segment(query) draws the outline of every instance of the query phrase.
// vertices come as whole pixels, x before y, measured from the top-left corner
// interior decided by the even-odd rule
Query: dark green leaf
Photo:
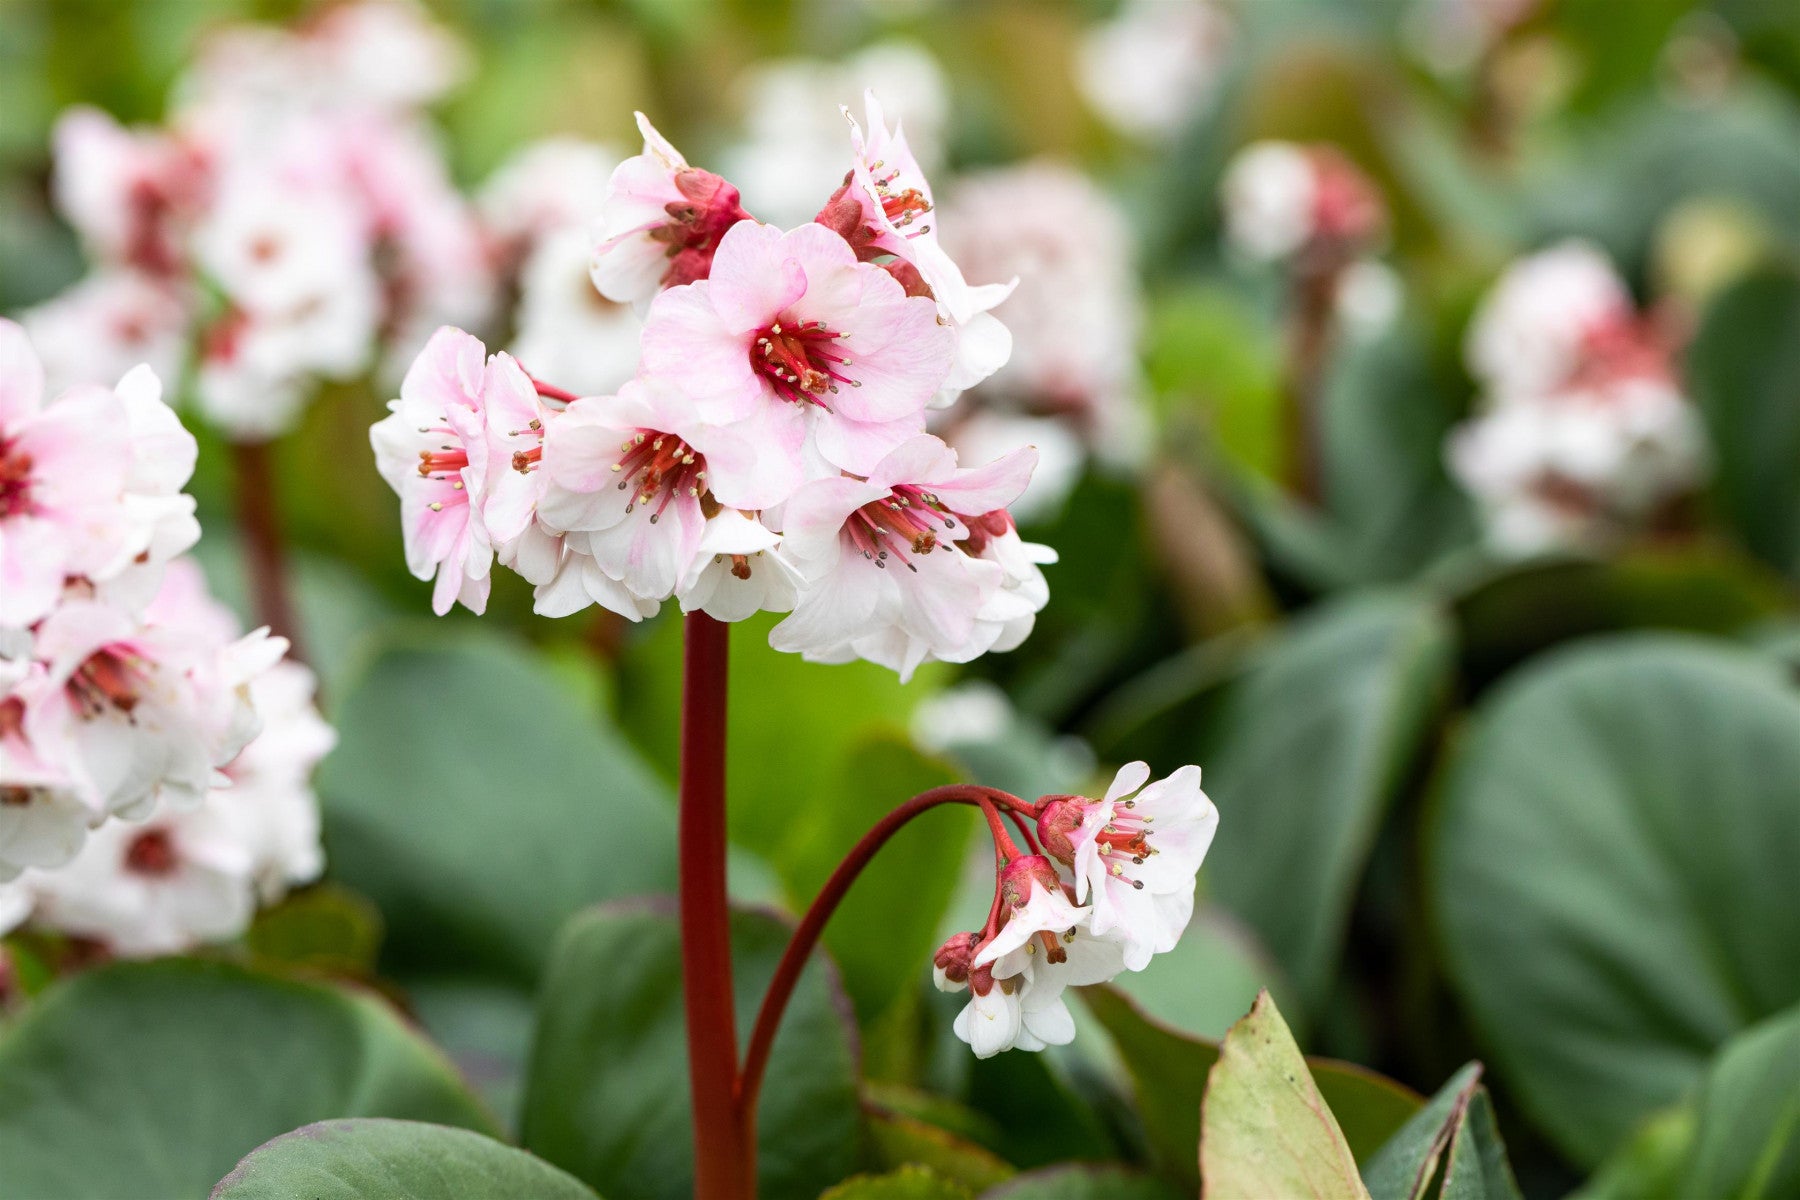
[[[1795,1007],[1734,1037],[1726,1044],[1709,1069],[1697,1103],[1699,1118],[1692,1151],[1680,1195],[1760,1200],[1800,1195],[1800,1007]]]
[[[560,936],[541,991],[539,1022],[527,1079],[522,1140],[529,1149],[587,1181],[611,1200],[686,1200],[693,1192],[692,1138],[677,925],[670,906],[634,904],[606,906],[575,917]],[[759,1121],[759,1181],[765,1196],[812,1196],[855,1166],[859,1123],[854,1034],[829,963],[820,956],[803,973],[775,1044],[762,1094]],[[739,913],[733,916],[734,979],[740,1032],[746,1034],[790,929],[767,914]]]
[[[941,1127],[913,1117],[871,1107],[867,1112],[869,1137],[875,1163],[886,1170],[911,1165],[925,1167],[944,1179],[976,1192],[1016,1175],[1015,1169],[992,1152]]]
[[[1478,1089],[1471,1095],[1464,1119],[1459,1123],[1453,1137],[1440,1196],[1442,1200],[1520,1200],[1520,1193],[1512,1174],[1498,1130],[1491,1101],[1485,1089]]]
[[[1300,1004],[1296,1019],[1318,1012],[1332,987],[1349,908],[1382,817],[1415,757],[1446,685],[1452,650],[1448,623],[1428,604],[1404,595],[1381,595],[1325,605],[1255,650],[1245,677],[1233,684],[1219,719],[1199,738],[1189,760],[1203,764],[1207,791],[1220,809],[1220,830],[1205,871],[1211,896],[1250,925],[1292,982]],[[1180,763],[1152,762],[1160,775]]]
[[[1526,670],[1490,698],[1448,772],[1436,825],[1430,877],[1447,964],[1497,1068],[1545,1134],[1577,1162],[1596,1164],[1652,1112],[1679,1099],[1697,1082],[1708,1056],[1733,1032],[1800,999],[1800,877],[1793,871],[1790,848],[1800,844],[1800,814],[1790,782],[1800,776],[1800,703],[1772,663],[1726,646],[1667,636],[1638,635],[1572,647]]]
[[[674,819],[660,788],[629,748],[519,645],[485,637],[461,641],[421,633],[389,642],[338,706],[339,746],[320,771],[329,858],[335,874],[375,900],[390,923],[389,956],[394,967],[425,973],[487,971],[531,984],[562,921],[588,903],[668,888],[674,877]]]
[[[40,997],[0,1042],[0,1190],[10,1197],[51,1200],[93,1197],[200,1196],[246,1154],[270,1138],[317,1120],[380,1115],[491,1130],[494,1125],[440,1054],[404,1026],[390,1009],[370,996],[211,962],[171,959],[145,964],[117,964],[79,975]]]
[[[1790,575],[1800,570],[1800,446],[1800,279],[1784,271],[1753,276],[1727,291],[1712,304],[1689,353],[1688,369],[1715,454],[1714,492],[1721,509],[1747,547],[1765,561]]]
[[[1480,1085],[1481,1065],[1472,1062],[1460,1070],[1368,1161],[1363,1171],[1364,1182],[1375,1200],[1416,1200],[1424,1195],[1439,1166],[1452,1137],[1466,1115],[1469,1100]]]
[[[211,1200],[453,1200],[480,1196],[543,1200],[596,1200],[595,1194],[582,1183],[528,1153],[466,1130],[400,1120],[360,1119],[317,1122],[271,1140],[249,1154],[211,1193]]]
[[[1210,1071],[1201,1114],[1199,1153],[1204,1196],[1211,1200],[1245,1200],[1256,1197],[1303,1196],[1367,1198],[1353,1154],[1281,1016],[1265,991],[1259,994],[1250,1012],[1233,1026],[1220,1046],[1218,1059]]]

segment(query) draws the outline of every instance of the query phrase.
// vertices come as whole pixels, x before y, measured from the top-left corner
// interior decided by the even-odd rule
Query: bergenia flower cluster
[[[290,429],[318,381],[361,376],[392,346],[409,357],[438,323],[483,320],[492,307],[495,281],[488,241],[471,208],[452,185],[422,107],[454,85],[468,66],[462,48],[415,6],[398,0],[330,7],[296,31],[258,25],[221,29],[208,40],[191,74],[178,86],[165,127],[128,129],[97,109],[75,108],[60,118],[55,131],[54,197],[94,264],[92,275],[22,318],[43,352],[53,384],[110,383],[132,366],[145,361],[172,386],[188,372],[202,412],[232,438],[259,441]]]
[[[121,953],[155,952],[241,928],[257,899],[318,871],[316,813],[304,779],[331,739],[310,706],[311,674],[281,660],[287,643],[261,630],[245,635],[209,596],[196,566],[182,556],[199,538],[193,499],[182,492],[195,466],[196,443],[162,399],[160,382],[147,365],[134,368],[113,388],[85,384],[47,395],[42,367],[20,325],[0,321],[0,880],[7,916],[103,941]],[[245,901],[227,912],[214,909],[217,889],[186,890],[189,869],[222,870],[241,862]],[[265,714],[280,714],[264,735]]]
[[[1708,456],[1702,426],[1677,377],[1674,340],[1665,320],[1640,310],[1605,253],[1585,242],[1566,242],[1520,260],[1508,268],[1478,309],[1466,339],[1469,370],[1483,387],[1479,415],[1455,431],[1447,451],[1451,470],[1476,499],[1484,515],[1490,542],[1503,553],[1526,554],[1555,549],[1595,549],[1656,523],[1704,476]]]
[[[1075,1029],[1062,995],[1068,987],[1095,984],[1147,966],[1154,955],[1174,949],[1192,915],[1197,875],[1219,823],[1216,808],[1202,790],[1200,768],[1189,765],[1154,783],[1145,762],[1123,766],[1102,799],[1051,795],[1032,806],[1037,830],[1029,852],[1023,853],[995,821],[999,865],[995,898],[985,928],[952,936],[934,955],[934,980],[942,991],[969,991],[970,999],[954,1023],[955,1032],[983,1059],[1010,1048],[1035,1050],[1072,1041]]]
[[[1386,240],[1389,223],[1388,209],[1375,182],[1340,150],[1330,145],[1261,140],[1244,148],[1228,163],[1221,186],[1226,243],[1233,253],[1248,263],[1278,266],[1292,275],[1300,286],[1318,289],[1322,300],[1353,329],[1376,331],[1386,326],[1400,306],[1400,284],[1392,269],[1376,257]]]
[[[422,579],[435,578],[434,609],[485,608],[496,560],[534,584],[537,612],[560,617],[595,604],[637,621],[669,601],[732,622],[762,610],[789,614],[771,633],[773,645],[823,662],[868,658],[908,676],[925,660],[960,662],[1020,643],[1049,594],[1039,567],[1054,555],[1019,538],[1007,508],[1028,484],[1036,454],[1028,447],[973,468],[925,428],[928,408],[949,404],[1004,363],[1011,337],[990,312],[1009,288],[971,286],[939,242],[931,191],[898,126],[890,130],[871,95],[865,127],[851,119],[848,169],[813,221],[785,230],[755,220],[730,181],[692,165],[640,115],[644,152],[619,164],[601,201],[593,248],[593,282],[608,299],[645,312],[636,374],[611,394],[575,394],[457,328],[440,329],[406,374],[391,415],[371,430],[379,470],[400,497],[409,567]]]

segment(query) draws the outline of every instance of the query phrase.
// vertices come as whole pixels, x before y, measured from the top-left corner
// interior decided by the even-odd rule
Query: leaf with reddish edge
[[[1279,1013],[1266,991],[1260,992],[1250,1012],[1229,1030],[1209,1075],[1201,1110],[1199,1160],[1205,1200],[1268,1197],[1368,1198],[1352,1152]]]
[[[1201,1105],[1209,1071],[1219,1059],[1218,1043],[1179,1032],[1147,1016],[1125,995],[1111,987],[1082,988],[1082,999],[1111,1036],[1131,1077],[1147,1137],[1155,1158],[1169,1176],[1197,1189],[1199,1183],[1196,1149],[1199,1138]],[[1338,1118],[1346,1141],[1360,1162],[1376,1152],[1421,1106],[1424,1101],[1404,1086],[1358,1066],[1329,1059],[1312,1059],[1308,1062],[1319,1090]]]
[[[1518,1200],[1518,1192],[1505,1159],[1504,1148],[1493,1125],[1492,1107],[1481,1081],[1483,1066],[1477,1062],[1462,1067],[1364,1167],[1363,1178],[1374,1200],[1418,1200],[1430,1194],[1441,1164],[1446,1168],[1439,1195],[1477,1200]]]
[[[819,1200],[971,1200],[972,1193],[961,1185],[945,1179],[924,1167],[909,1166],[884,1175],[863,1174],[846,1180],[822,1194]]]

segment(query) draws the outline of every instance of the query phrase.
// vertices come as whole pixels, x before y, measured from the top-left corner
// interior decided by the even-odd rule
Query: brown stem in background
[[[246,580],[256,622],[290,641],[289,656],[297,660],[304,660],[296,613],[292,601],[288,559],[277,500],[273,456],[268,441],[233,443],[232,450],[237,515],[243,547]]]
[[[1290,492],[1309,506],[1318,507],[1324,501],[1322,383],[1332,338],[1339,263],[1302,264],[1296,275],[1285,411]]]

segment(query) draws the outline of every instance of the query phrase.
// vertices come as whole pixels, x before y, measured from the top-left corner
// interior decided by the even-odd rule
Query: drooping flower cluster
[[[161,384],[147,366],[134,367],[114,389],[82,384],[47,399],[42,368],[20,326],[0,321],[0,879],[14,920],[39,909],[45,924],[136,946],[133,922],[153,919],[130,898],[105,899],[88,864],[104,854],[134,879],[168,874],[176,861],[161,830],[202,824],[218,790],[234,777],[250,782],[238,805],[295,789],[330,738],[311,714],[299,776],[278,765],[312,688],[304,669],[280,662],[287,643],[260,630],[245,636],[210,599],[193,563],[180,557],[199,537],[192,498],[182,493],[195,464],[196,444],[161,398]],[[317,854],[317,834],[290,796],[259,803],[234,835],[243,846],[268,842],[258,878],[305,873],[300,857]],[[259,738],[265,709],[284,714],[270,741]],[[114,904],[112,923],[100,922],[92,906]]]
[[[1019,280],[1010,293],[997,292],[995,315],[1006,320],[1013,334],[1011,357],[952,411],[935,418],[934,428],[962,453],[980,459],[1027,440],[1039,448],[1039,471],[1017,512],[1025,519],[1056,514],[1090,456],[1112,469],[1138,466],[1149,449],[1150,433],[1137,345],[1143,323],[1135,245],[1127,219],[1116,202],[1085,175],[1065,165],[1045,161],[965,176],[946,202],[944,245],[974,278]]]
[[[1512,264],[1483,302],[1469,329],[1465,351],[1470,370],[1483,386],[1482,414],[1455,431],[1448,449],[1449,466],[1482,508],[1490,542],[1505,553],[1526,554],[1557,548],[1596,548],[1654,522],[1698,482],[1707,466],[1707,449],[1698,416],[1680,388],[1669,333],[1651,314],[1642,314],[1605,254],[1589,244],[1569,241]]]
[[[171,384],[188,368],[202,412],[234,439],[261,440],[289,429],[317,380],[360,376],[390,348],[410,358],[428,331],[444,321],[479,321],[492,305],[494,276],[486,239],[470,207],[452,186],[422,108],[461,78],[467,64],[461,47],[406,0],[370,0],[326,9],[311,23],[293,31],[255,25],[215,33],[177,92],[166,128],[128,128],[98,110],[77,107],[60,118],[55,133],[54,198],[95,265],[90,277],[25,316],[55,383],[109,383],[137,362],[149,362]]]
[[[538,612],[559,617],[595,603],[637,621],[666,600],[731,621],[763,610],[790,614],[770,635],[776,647],[823,661],[870,658],[909,676],[923,660],[963,661],[1020,643],[1049,595],[1039,566],[1054,555],[1019,538],[1007,508],[1027,486],[1036,454],[1027,447],[973,469],[925,429],[927,407],[949,403],[1004,363],[1011,338],[989,311],[1008,289],[972,287],[938,241],[931,191],[899,128],[890,130],[870,96],[866,130],[852,120],[850,168],[815,220],[785,231],[750,218],[733,183],[690,164],[644,119],[645,151],[619,165],[599,206],[592,279],[608,299],[645,310],[637,374],[610,395],[570,395],[456,328],[439,330],[407,374],[391,414],[371,431],[380,472],[400,497],[409,565],[419,578],[435,578],[434,609],[485,608],[495,559],[535,585]]]
[[[1218,826],[1217,810],[1201,788],[1201,769],[1187,765],[1165,779],[1151,783],[1149,766],[1139,761],[1121,768],[1107,792],[1099,801],[1077,796],[1044,797],[1035,807],[1036,845],[1023,854],[996,823],[999,868],[995,901],[984,930],[954,935],[934,955],[934,980],[942,991],[970,990],[970,1000],[956,1020],[954,1030],[983,1059],[1010,1048],[1033,1050],[1072,1041],[1075,1026],[1062,997],[1065,988],[1104,982],[1125,971],[1142,970],[1155,955],[1175,948],[1192,915],[1196,877]]]

